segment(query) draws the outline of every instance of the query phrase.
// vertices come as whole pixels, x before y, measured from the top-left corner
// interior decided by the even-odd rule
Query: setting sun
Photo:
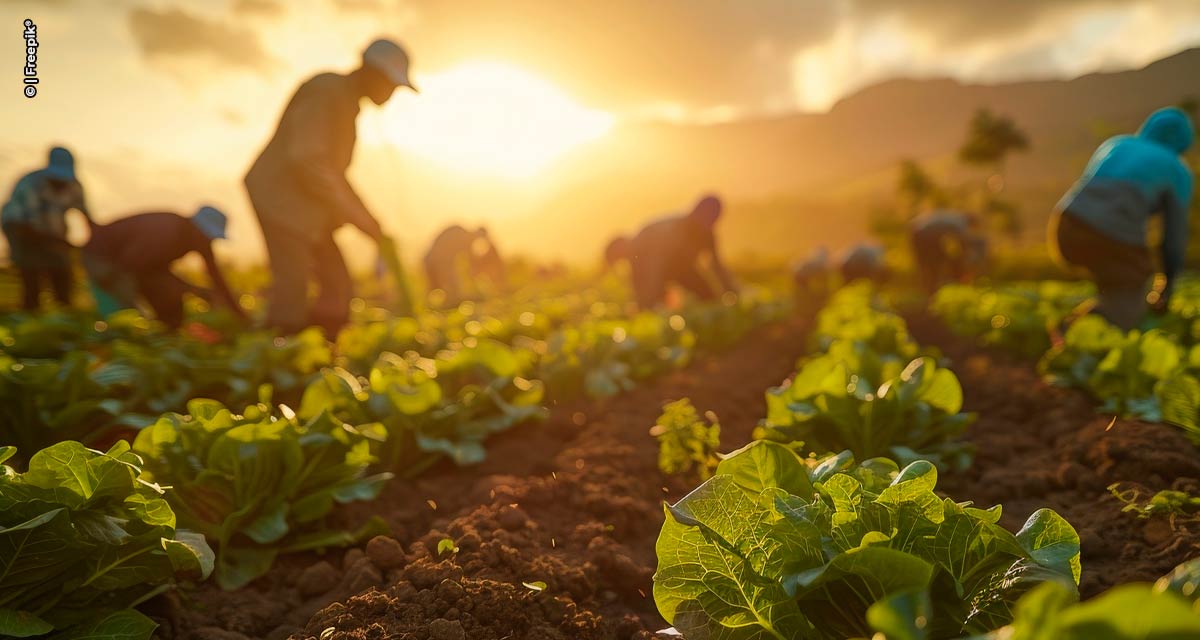
[[[421,94],[397,96],[382,109],[377,123],[381,141],[418,153],[451,170],[518,178],[535,175],[572,147],[601,137],[611,129],[614,119],[610,114],[581,106],[553,85],[535,75],[515,67],[495,62],[472,62],[440,72],[416,77]]]

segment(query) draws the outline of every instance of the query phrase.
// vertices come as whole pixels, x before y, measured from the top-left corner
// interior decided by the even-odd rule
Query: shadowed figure
[[[850,248],[842,257],[839,268],[844,283],[848,284],[858,280],[866,280],[879,284],[884,282],[889,278],[890,274],[884,260],[885,251],[882,246],[863,243]]]
[[[1092,156],[1082,177],[1060,201],[1049,227],[1050,243],[1064,262],[1087,271],[1096,283],[1098,294],[1094,311],[1124,330],[1133,329],[1146,314],[1149,282],[1155,270],[1147,242],[1148,220],[1161,214],[1163,225],[1161,252],[1166,287],[1150,295],[1153,311],[1165,311],[1184,260],[1188,239],[1189,209],[1193,191],[1193,174],[1181,157],[1194,143],[1194,130],[1190,117],[1180,109],[1173,107],[1157,110],[1144,123],[1136,135],[1119,135],[1104,142]]]
[[[490,280],[494,286],[503,287],[506,282],[506,271],[504,263],[490,237],[486,228],[482,227],[472,231],[458,225],[451,225],[436,236],[424,258],[423,264],[430,289],[441,289],[446,295],[446,303],[456,304],[464,299],[468,289],[463,281],[464,272],[474,282],[483,277]]]
[[[966,212],[947,210],[936,210],[913,220],[910,227],[910,238],[914,259],[922,287],[931,294],[948,282],[968,282],[982,271],[987,255],[987,240],[981,231],[978,217]]]
[[[183,296],[187,292],[224,305],[244,320],[246,315],[237,304],[216,262],[211,245],[214,240],[226,238],[226,216],[214,207],[204,206],[190,218],[168,212],[151,212],[130,216],[105,225],[95,225],[91,239],[82,250],[82,258],[99,311],[103,317],[123,308],[136,308],[139,298],[153,309],[158,319],[172,329],[179,328],[183,318]],[[203,258],[213,287],[213,291],[192,285],[170,272],[171,263],[194,251]]]
[[[831,270],[828,251],[823,245],[812,251],[809,256],[802,261],[793,266],[792,273],[797,299],[803,301],[811,301],[819,303],[827,296],[829,289],[829,282]]]
[[[92,220],[86,202],[83,187],[76,177],[74,158],[66,148],[55,147],[50,150],[48,166],[26,174],[18,180],[9,199],[0,212],[0,226],[9,244],[11,261],[19,272],[22,288],[22,307],[27,310],[37,310],[40,305],[40,295],[44,283],[48,283],[56,299],[61,305],[69,306],[73,285],[71,266],[71,252],[74,247],[67,240],[66,213],[72,209],[78,210],[91,226]]]
[[[714,227],[722,211],[722,202],[715,196],[710,195],[702,198],[689,213],[662,218],[647,225],[628,242],[628,251],[635,298],[640,309],[649,309],[664,302],[668,285],[675,284],[705,300],[715,299],[716,295],[712,287],[702,274],[700,262],[707,258],[710,269],[725,291],[736,291],[736,285],[720,258],[714,234]]]
[[[415,89],[408,78],[409,59],[403,48],[388,40],[377,40],[364,51],[362,65],[348,74],[322,73],[302,84],[285,109],[275,133],[244,179],[245,185],[263,231],[273,282],[268,298],[268,325],[289,334],[311,325],[322,326],[331,337],[348,321],[352,281],[340,250],[334,241],[333,232],[343,224],[353,225],[378,243],[385,237],[380,226],[345,177],[356,141],[356,122],[361,98],[369,98],[376,106],[385,103],[400,85]],[[316,283],[320,292],[310,308],[307,293],[310,281]]]

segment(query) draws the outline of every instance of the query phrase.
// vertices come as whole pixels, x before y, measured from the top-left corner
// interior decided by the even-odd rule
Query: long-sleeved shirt
[[[246,176],[245,183],[256,212],[264,223],[293,230],[306,238],[315,239],[346,223],[352,224],[372,236],[379,235],[379,227],[347,179],[345,173],[350,165],[356,140],[356,124],[361,96],[350,77],[333,73],[322,73],[302,84],[283,112],[275,133]]]
[[[76,180],[66,182],[64,188],[54,189],[50,178],[44,169],[30,172],[18,180],[9,199],[0,211],[0,223],[4,228],[9,241],[13,262],[19,266],[30,266],[40,258],[51,258],[50,254],[63,253],[69,248],[66,243],[67,232],[66,213],[73,208],[79,210],[85,217],[89,216],[82,185]]]
[[[1059,210],[1080,220],[1111,239],[1131,245],[1145,245],[1147,237],[1147,222],[1152,215],[1162,214],[1164,223],[1162,253],[1164,270],[1170,284],[1182,266],[1188,239],[1188,218],[1193,189],[1193,174],[1179,156],[1192,146],[1194,133],[1189,117],[1180,109],[1168,108],[1157,111],[1146,120],[1136,136],[1124,135],[1112,138],[1103,143],[1092,157],[1082,177],[1059,203]]]
[[[712,270],[725,290],[734,290],[737,286],[720,258],[712,225],[706,224],[693,216],[684,214],[661,218],[646,225],[629,243],[630,262],[652,263],[647,272],[659,274],[666,279],[678,271],[690,268],[704,255],[709,255]]]
[[[215,259],[210,240],[189,218],[168,212],[151,212],[130,216],[105,225],[95,225],[90,239],[83,251],[117,269],[135,276],[169,270],[172,263],[192,252],[201,254],[214,288],[223,301],[233,309],[239,309]]]

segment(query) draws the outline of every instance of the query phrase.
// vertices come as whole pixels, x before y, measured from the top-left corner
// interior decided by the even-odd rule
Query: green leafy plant
[[[1017,353],[1030,358],[1038,358],[1050,348],[1049,329],[1059,323],[1093,292],[1090,284],[1053,281],[1008,283],[994,287],[985,287],[956,284],[943,286],[934,296],[929,308],[956,335],[973,338],[985,345]]]
[[[1185,355],[1183,350],[1171,336],[1160,330],[1122,332],[1099,317],[1090,315],[1077,319],[1066,331],[1062,345],[1048,351],[1039,364],[1039,369],[1052,383],[1083,388],[1103,402],[1100,411],[1157,422],[1163,421],[1163,412],[1159,398],[1159,384],[1180,371]]]
[[[213,569],[213,553],[200,534],[176,528],[176,519],[161,487],[140,478],[142,461],[123,441],[104,452],[88,449],[78,442],[66,441],[34,453],[24,474],[7,465],[0,465],[0,635],[7,637],[34,637],[60,631],[63,638],[119,638],[133,640],[148,639],[157,625],[131,608],[172,587],[177,579],[204,579]],[[0,447],[0,464],[16,453],[13,447]]]
[[[486,458],[485,439],[516,425],[545,417],[542,383],[528,380],[519,375],[527,365],[516,350],[492,340],[476,340],[472,346],[459,345],[457,349],[441,351],[436,359],[404,358],[390,354],[382,355],[364,382],[343,369],[327,369],[305,390],[297,414],[303,420],[313,420],[326,411],[341,421],[356,425],[365,433],[378,433],[372,448],[380,460],[395,472],[413,476],[445,456],[460,465],[477,464]]]
[[[381,435],[359,430],[324,412],[307,421],[272,416],[265,405],[252,405],[239,417],[216,401],[199,399],[188,402],[188,415],[167,414],[138,434],[133,449],[146,458],[147,478],[173,486],[166,498],[183,525],[204,535],[217,549],[215,578],[224,589],[235,589],[268,571],[278,553],[346,545],[383,532],[382,522],[373,519],[358,531],[330,530],[322,522],[335,504],[374,499],[392,474],[366,474],[374,459],[370,452],[372,438]]]
[[[1069,587],[1053,582],[1041,583],[1017,602],[1013,623],[989,633],[973,636],[965,640],[1183,640],[1200,637],[1200,615],[1194,602],[1200,593],[1200,561],[1192,559],[1152,585],[1132,584],[1118,586],[1087,602],[1077,603],[1077,594]],[[872,625],[878,632],[876,640],[930,640],[936,637],[924,623],[932,603],[924,593],[901,593],[873,605],[868,615]]]
[[[1068,523],[1051,510],[1038,510],[1015,536],[998,525],[1000,507],[984,510],[939,497],[935,492],[936,467],[921,460],[899,470],[891,460],[875,459],[856,464],[849,452],[808,464],[782,445],[759,440],[721,460],[715,475],[674,505],[665,506],[665,521],[656,546],[659,564],[654,580],[654,597],[660,613],[686,637],[843,639],[871,636],[867,610],[876,603],[901,593],[925,594],[929,604],[925,625],[931,638],[954,638],[964,634],[986,632],[1011,622],[1017,598],[1039,584],[1057,581],[1072,593],[1080,575],[1079,538]]]
[[[795,445],[804,451],[819,454],[849,450],[858,458],[889,457],[903,464],[920,459],[930,460],[942,468],[961,469],[969,465],[971,457],[969,445],[956,440],[973,420],[973,415],[962,413],[962,388],[952,372],[938,367],[931,358],[917,358],[896,374],[876,362],[876,373],[893,376],[878,386],[859,371],[865,368],[858,359],[834,352],[808,360],[790,382],[767,392],[767,416],[756,433],[757,437]]]
[[[706,413],[707,423],[687,398],[665,404],[662,414],[650,431],[650,435],[656,438],[659,444],[658,466],[663,473],[669,475],[679,475],[694,473],[701,480],[707,479],[715,469],[718,461],[716,450],[720,445],[720,425],[715,415],[710,412]]]

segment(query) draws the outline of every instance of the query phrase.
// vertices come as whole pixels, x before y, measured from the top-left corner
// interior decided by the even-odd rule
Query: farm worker
[[[796,265],[792,271],[797,297],[804,299],[814,298],[819,299],[824,297],[828,291],[830,267],[827,247],[821,246],[812,251],[808,257]]]
[[[56,300],[63,305],[69,305],[73,282],[71,267],[71,245],[67,240],[66,212],[72,209],[78,210],[91,226],[92,222],[85,200],[83,188],[76,176],[73,155],[62,146],[50,149],[48,166],[31,172],[18,180],[11,196],[0,213],[0,225],[9,244],[11,260],[19,272],[22,286],[23,309],[37,310],[43,282],[48,281]]]
[[[840,268],[844,283],[850,283],[856,280],[865,279],[877,283],[883,282],[887,278],[888,273],[884,258],[885,252],[882,246],[864,243],[855,246],[848,250],[842,257]]]
[[[978,217],[969,213],[950,210],[936,210],[913,220],[910,227],[910,238],[914,259],[923,285],[930,294],[949,281],[965,282],[981,269],[986,258],[987,244],[985,236],[981,233]]]
[[[383,105],[400,85],[416,90],[408,77],[409,59],[403,48],[389,40],[376,40],[364,51],[361,66],[348,74],[321,73],[302,84],[284,110],[275,133],[244,179],[245,185],[263,232],[274,283],[268,297],[268,325],[290,334],[312,325],[322,326],[331,337],[348,321],[352,284],[345,261],[333,237],[334,230],[348,222],[378,243],[385,240],[384,233],[344,175],[351,161],[356,138],[356,121],[362,97],[369,98],[375,105]],[[320,293],[310,310],[307,297],[309,281],[316,281]]]
[[[707,256],[711,270],[725,291],[736,291],[736,285],[720,258],[713,230],[723,208],[720,199],[713,195],[706,195],[698,201],[689,213],[665,217],[648,224],[629,240],[628,248],[635,299],[641,309],[649,309],[664,301],[668,285],[674,283],[705,300],[712,300],[716,295],[698,267],[700,260]]]
[[[1065,262],[1088,271],[1097,284],[1098,298],[1094,311],[1124,330],[1134,328],[1145,313],[1148,297],[1155,311],[1165,311],[1183,263],[1188,239],[1188,217],[1193,188],[1193,175],[1181,157],[1194,143],[1194,129],[1187,113],[1173,107],[1158,110],[1148,117],[1136,135],[1119,135],[1104,142],[1094,153],[1081,178],[1061,200],[1050,223],[1050,241]],[[1155,214],[1163,215],[1161,257],[1166,280],[1163,290],[1147,296],[1148,282],[1154,273],[1147,237],[1147,221]]]
[[[460,302],[465,291],[462,278],[464,267],[471,277],[486,276],[495,284],[502,285],[505,278],[504,264],[485,227],[469,230],[459,225],[451,225],[436,236],[424,258],[424,267],[430,289],[439,289],[445,292],[447,301],[453,304]]]
[[[191,218],[168,212],[153,212],[134,215],[103,225],[94,226],[91,238],[82,251],[82,259],[100,314],[106,316],[123,308],[136,308],[139,299],[144,300],[159,320],[172,329],[178,328],[183,320],[183,295],[188,292],[211,301],[214,297],[209,290],[189,284],[169,271],[172,263],[193,251],[203,258],[218,301],[242,318],[246,318],[228,287],[212,251],[212,241],[226,238],[226,215],[214,207],[203,205]]]

